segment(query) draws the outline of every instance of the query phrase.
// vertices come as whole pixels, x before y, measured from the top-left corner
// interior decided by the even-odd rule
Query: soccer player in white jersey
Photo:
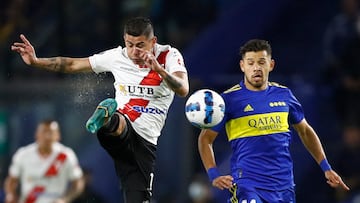
[[[165,122],[168,111],[175,94],[184,97],[188,94],[189,88],[187,72],[180,52],[171,46],[158,44],[151,21],[147,18],[137,17],[127,21],[124,31],[125,48],[120,46],[86,58],[52,57],[54,58],[37,58],[33,47],[23,34],[19,37],[23,41],[14,43],[11,49],[19,53],[26,64],[48,70],[68,73],[87,72],[111,72],[114,77],[115,99],[110,98],[100,102],[94,113],[87,122],[86,127],[91,133],[96,133],[100,143],[113,159],[116,171],[121,183],[125,202],[132,203],[150,202],[152,186],[154,174],[155,154],[157,146],[157,141]]]
[[[60,132],[58,122],[51,120],[44,120],[38,124],[35,136],[36,142],[30,144],[19,148],[13,156],[8,175],[4,186],[6,195],[5,202],[10,203],[20,202],[21,203],[68,203],[81,194],[84,188],[84,181],[82,177],[83,173],[78,163],[78,160],[74,152],[71,148],[65,146],[59,142],[60,138]],[[19,184],[21,187],[19,196],[17,193]],[[71,183],[70,187],[67,186]]]

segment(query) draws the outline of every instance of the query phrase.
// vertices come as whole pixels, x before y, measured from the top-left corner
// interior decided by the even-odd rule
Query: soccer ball
[[[220,123],[224,117],[225,105],[223,98],[216,92],[212,90],[208,89],[202,89],[195,92],[187,99],[185,107],[185,113],[188,120],[191,124],[199,128],[203,129],[210,128]]]

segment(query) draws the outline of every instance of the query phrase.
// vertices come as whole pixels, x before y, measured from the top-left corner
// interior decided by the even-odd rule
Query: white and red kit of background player
[[[90,57],[90,63],[94,72],[98,73],[103,72],[110,72],[114,75],[115,98],[117,102],[119,111],[127,116],[136,132],[146,140],[156,145],[162,129],[164,125],[168,110],[173,100],[175,94],[168,86],[158,73],[152,70],[148,67],[140,66],[133,63],[128,57],[126,49],[120,46]],[[178,71],[183,72],[187,72],[183,62],[183,58],[178,50],[167,45],[163,45],[155,44],[153,52],[159,63],[167,71],[171,74]]]
[[[49,156],[44,157],[39,154],[37,143],[32,143],[32,144],[19,148],[14,155],[9,169],[9,173],[11,176],[19,178],[21,186],[21,192],[20,203],[49,203],[64,195],[70,181],[81,178],[83,173],[78,163],[78,160],[73,150],[59,143],[54,143],[52,152]]]

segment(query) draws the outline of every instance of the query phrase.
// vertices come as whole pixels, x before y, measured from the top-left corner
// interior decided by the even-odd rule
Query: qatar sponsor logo
[[[248,121],[248,125],[251,127],[256,128],[260,130],[265,130],[280,129],[282,128],[282,124],[281,117],[279,116],[266,116],[257,118],[249,119]]]

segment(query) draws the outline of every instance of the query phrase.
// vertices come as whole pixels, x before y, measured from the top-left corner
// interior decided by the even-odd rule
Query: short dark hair
[[[44,119],[38,123],[38,126],[43,125],[51,127],[53,127],[59,131],[60,133],[60,128],[59,124],[56,120],[48,118],[46,119]]]
[[[50,125],[51,123],[56,122],[58,122],[56,120],[49,118],[47,118],[42,120],[38,123],[41,124]]]
[[[150,20],[150,19],[143,17],[136,17],[131,19],[130,19],[125,23],[124,30],[124,35],[126,34],[134,36],[145,36],[148,38],[154,35],[153,26],[151,21]]]
[[[259,39],[254,39],[247,41],[240,49],[240,56],[243,58],[247,52],[252,52],[263,51],[265,50],[270,56],[272,53],[272,51],[270,43],[268,41]]]

